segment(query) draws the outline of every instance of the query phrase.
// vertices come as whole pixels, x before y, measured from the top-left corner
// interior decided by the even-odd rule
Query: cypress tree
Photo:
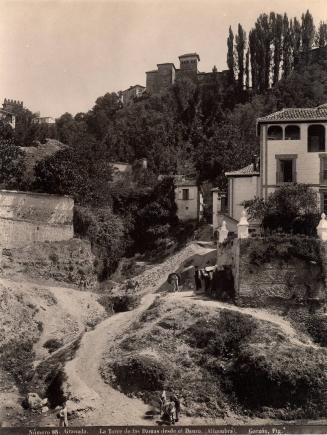
[[[235,71],[234,51],[234,35],[231,26],[229,28],[229,34],[227,40],[227,64],[229,71],[230,78],[230,82],[233,83],[235,80],[235,74],[234,69]]]
[[[238,24],[238,34],[237,34],[235,39],[236,45],[237,65],[238,69],[238,79],[237,77],[239,91],[241,92],[243,90],[244,80],[244,58],[246,42],[246,33],[243,29],[241,25],[242,24]]]

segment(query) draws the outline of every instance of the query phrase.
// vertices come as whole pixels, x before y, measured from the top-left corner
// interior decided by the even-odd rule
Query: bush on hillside
[[[267,202],[259,198],[243,202],[244,207],[246,207],[249,215],[252,218],[261,220],[263,229],[268,233],[275,232],[279,232],[299,234],[304,234],[310,236],[316,236],[316,227],[319,223],[319,219],[317,199],[317,195],[315,191],[306,184],[298,184],[294,183],[281,186],[273,193],[268,197]]]
[[[124,294],[122,295],[103,295],[98,298],[98,302],[105,308],[106,312],[110,315],[116,313],[130,311],[136,308],[140,303],[142,297],[138,294]]]
[[[43,347],[47,349],[50,352],[48,353],[52,353],[63,346],[63,341],[55,338],[51,338],[53,339],[48,339],[43,345]]]
[[[158,391],[166,388],[166,385],[169,381],[170,370],[169,369],[169,364],[164,364],[154,357],[150,355],[137,354],[122,361],[116,362],[112,365],[112,370],[115,377],[115,384],[120,386],[123,392],[127,392],[154,391]]]
[[[189,327],[186,331],[187,340],[190,345],[201,349],[205,349],[207,353],[214,355],[216,357],[227,356],[232,354],[236,355],[239,351],[240,346],[244,344],[256,327],[256,323],[251,316],[246,316],[236,312],[231,312],[223,309],[217,317],[208,319],[200,319]]]
[[[313,262],[322,268],[322,260],[320,252],[320,244],[318,239],[298,235],[291,236],[288,234],[277,234],[260,238],[253,238],[242,241],[241,246],[242,255],[248,255],[250,263],[259,266],[274,260],[281,260],[286,261],[292,258],[292,257],[301,259],[307,262]]]
[[[123,223],[119,216],[115,215],[110,208],[100,209],[93,209],[76,206],[74,209],[74,227],[76,235],[90,239],[93,251],[97,257],[97,262],[96,267],[99,279],[102,280],[106,278],[113,272],[124,253],[126,248],[126,243]]]
[[[33,341],[29,340],[24,341],[13,341],[9,342],[0,348],[0,367],[10,373],[19,387],[22,393],[26,393],[26,388],[28,383],[31,379],[33,370],[33,363],[35,355],[33,348]]]
[[[323,350],[318,350],[312,347],[299,347],[291,344],[287,345],[280,344],[277,352],[274,346],[259,347],[255,345],[243,347],[236,361],[230,374],[236,396],[242,405],[253,412],[262,412],[267,408],[274,408],[276,417],[282,418],[283,414],[278,411],[285,409],[284,417],[288,419],[295,418],[318,418],[326,415],[327,397],[327,352]]]
[[[24,188],[23,181],[25,169],[24,157],[25,153],[10,140],[0,139],[0,189],[10,189],[21,190]]]

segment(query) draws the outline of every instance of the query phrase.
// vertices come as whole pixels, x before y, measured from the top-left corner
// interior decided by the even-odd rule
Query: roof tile
[[[327,103],[319,106],[315,108],[290,108],[282,109],[281,111],[275,112],[264,117],[258,118],[257,123],[266,123],[272,121],[298,121],[323,120],[327,120]]]
[[[225,173],[226,176],[249,176],[260,175],[260,172],[256,170],[254,170],[254,166],[253,163],[239,170],[234,171]]]

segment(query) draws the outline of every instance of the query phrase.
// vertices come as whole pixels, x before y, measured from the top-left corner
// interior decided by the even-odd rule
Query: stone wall
[[[279,308],[297,306],[309,306],[316,310],[324,307],[326,295],[324,276],[324,267],[314,261],[305,260],[294,256],[285,257],[274,256],[268,260],[256,265],[251,256],[251,249],[261,249],[266,240],[257,238],[244,240],[237,239],[219,246],[217,252],[217,267],[227,266],[231,267],[234,278],[235,290],[235,304],[242,306],[263,307],[267,306]]]
[[[1,268],[1,276],[9,278],[24,275],[33,279],[49,280],[78,286],[81,290],[94,288],[97,283],[97,279],[96,272],[94,267],[95,257],[91,250],[91,246],[88,241],[75,238],[70,240],[49,243],[44,242],[17,248],[10,248],[2,249]]]
[[[35,242],[67,240],[73,238],[73,212],[74,202],[72,198],[64,196],[25,192],[7,191],[2,190],[0,193],[0,246],[3,248],[8,248],[24,246]]]

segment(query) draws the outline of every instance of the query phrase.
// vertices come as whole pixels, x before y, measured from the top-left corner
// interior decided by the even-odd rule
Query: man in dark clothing
[[[195,280],[196,289],[197,291],[202,289],[201,275],[201,271],[199,270],[198,266],[195,266],[194,278]]]
[[[175,421],[177,422],[179,421],[180,405],[180,401],[177,395],[178,394],[174,394],[171,399],[175,405],[175,409],[176,417]]]

